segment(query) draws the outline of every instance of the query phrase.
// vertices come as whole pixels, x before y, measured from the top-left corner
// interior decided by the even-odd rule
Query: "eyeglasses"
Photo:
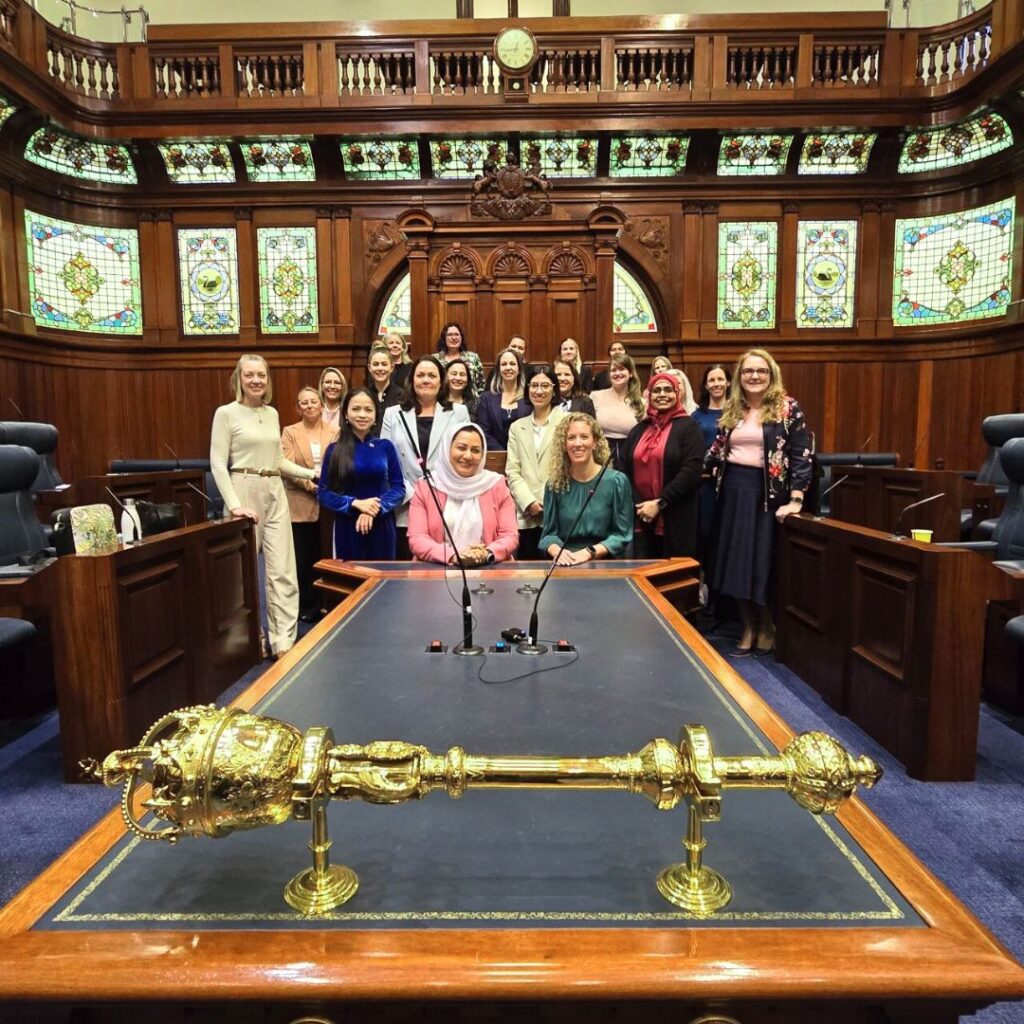
[[[658,386],[651,390],[651,395],[675,395],[675,389],[670,386]]]
[[[552,385],[549,383],[532,383],[528,386],[530,391],[538,391],[543,392],[552,390]]]
[[[748,377],[766,377],[770,376],[770,369],[758,369],[746,368],[741,371],[741,376]]]

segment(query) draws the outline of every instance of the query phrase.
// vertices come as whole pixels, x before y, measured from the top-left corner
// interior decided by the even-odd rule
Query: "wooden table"
[[[742,793],[725,794],[722,823],[708,828],[708,863],[731,864],[735,901],[713,921],[684,920],[657,896],[645,860],[678,859],[681,821],[627,794],[469,794],[458,803],[436,793],[421,803],[391,808],[333,804],[333,861],[355,865],[364,883],[354,901],[321,922],[261,915],[259,891],[281,912],[280,885],[302,864],[307,833],[299,822],[214,840],[127,847],[119,814],[110,815],[0,913],[0,995],[7,1024],[65,1022],[79,1008],[90,1021],[237,1022],[576,1019],[811,1024],[948,1024],[995,1000],[1024,997],[1024,971],[860,801],[851,801],[833,824],[858,871],[815,872],[820,845],[847,862],[817,823],[780,794],[753,794],[747,808],[762,808],[756,833],[745,833]],[[436,748],[448,735],[481,752],[506,753],[535,736],[532,753],[608,753],[671,732],[685,721],[713,721],[720,754],[783,746],[793,733],[661,596],[648,568],[607,567],[555,578],[541,633],[571,637],[582,647],[578,664],[519,683],[488,687],[477,675],[518,671],[517,657],[430,659],[418,644],[424,635],[459,636],[460,619],[435,568],[393,574],[342,566],[346,586],[362,572],[363,582],[289,653],[238,699],[237,704],[308,726],[329,715],[340,742],[400,737]],[[218,917],[135,914],[115,925],[88,911],[123,871],[144,881],[146,892],[119,892],[131,904],[232,899],[217,878],[257,904],[255,920],[237,912]],[[744,905],[804,900],[807,886],[826,895],[858,880],[861,869],[888,889],[887,912],[750,916]],[[487,570],[494,596],[473,599],[482,639],[528,614],[530,600],[514,593],[521,581],[540,582],[540,567]],[[566,914],[582,891],[632,894],[657,912],[645,915]],[[468,912],[489,885],[503,905],[531,912],[492,917]],[[373,912],[404,894],[419,906],[452,904],[452,914]],[[479,844],[507,863],[509,875],[486,872]],[[602,618],[610,605],[620,610],[613,623]],[[729,829],[742,844],[730,854]],[[780,853],[796,842],[801,856]],[[406,677],[392,670],[404,658]]]

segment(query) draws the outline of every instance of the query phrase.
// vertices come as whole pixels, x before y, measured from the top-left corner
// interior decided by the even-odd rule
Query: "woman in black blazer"
[[[702,431],[681,405],[681,384],[668,373],[658,373],[651,380],[647,415],[627,436],[620,449],[620,468],[629,478],[633,488],[638,527],[635,537],[635,556],[639,558],[695,556],[697,546],[697,509],[704,448]]]
[[[573,363],[559,358],[554,361],[553,367],[559,386],[559,393],[553,402],[554,407],[560,408],[566,412],[583,412],[596,419],[595,407],[592,400],[584,391],[581,385],[577,371]]]

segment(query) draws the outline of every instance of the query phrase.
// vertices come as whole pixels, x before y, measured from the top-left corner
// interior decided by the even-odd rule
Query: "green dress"
[[[588,546],[605,545],[611,558],[624,557],[633,538],[634,515],[635,511],[630,483],[627,476],[609,467],[571,537],[566,536],[598,478],[582,484],[570,479],[568,490],[554,493],[549,484],[544,487],[544,515],[539,550],[545,553],[551,544],[560,544],[568,538],[567,548],[574,551]]]

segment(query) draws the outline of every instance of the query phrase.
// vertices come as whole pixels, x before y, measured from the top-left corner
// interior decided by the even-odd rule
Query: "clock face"
[[[511,70],[521,70],[526,68],[534,61],[536,54],[536,40],[526,29],[512,27],[501,31],[496,38],[494,48],[496,57],[500,64]]]

